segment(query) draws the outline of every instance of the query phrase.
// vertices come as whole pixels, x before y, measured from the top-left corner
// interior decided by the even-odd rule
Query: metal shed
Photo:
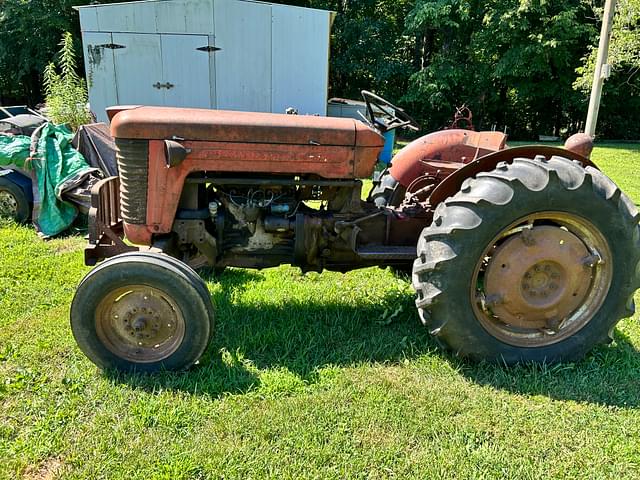
[[[100,121],[106,121],[105,108],[117,104],[136,104],[284,113],[287,108],[293,107],[301,114],[326,115],[327,103],[330,30],[334,12],[245,0],[152,0],[145,1],[76,7],[80,15],[85,63],[91,108]]]

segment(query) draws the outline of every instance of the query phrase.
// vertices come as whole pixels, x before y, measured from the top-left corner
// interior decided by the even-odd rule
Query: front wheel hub
[[[184,338],[185,330],[185,320],[173,299],[164,291],[145,285],[131,285],[126,287],[117,289],[107,294],[99,304],[96,313],[96,331],[103,344],[113,353],[130,361],[145,363],[160,361],[168,357],[176,351]]]

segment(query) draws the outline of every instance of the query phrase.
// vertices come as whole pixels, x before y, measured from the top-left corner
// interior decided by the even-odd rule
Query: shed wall
[[[311,9],[238,0],[171,0],[79,7],[91,107],[101,121],[106,120],[105,107],[116,104],[142,104],[283,113],[286,108],[294,107],[302,114],[326,114],[329,44],[331,12]]]

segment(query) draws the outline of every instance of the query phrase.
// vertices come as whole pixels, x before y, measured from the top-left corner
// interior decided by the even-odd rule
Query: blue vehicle
[[[11,218],[20,223],[28,221],[31,215],[33,204],[32,182],[30,177],[24,172],[16,168],[0,168],[0,218]],[[21,135],[30,136],[40,126],[47,121],[43,116],[25,106],[14,106],[12,107],[0,107],[0,134]]]

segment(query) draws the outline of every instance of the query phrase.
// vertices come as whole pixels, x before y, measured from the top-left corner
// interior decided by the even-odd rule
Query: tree
[[[623,139],[639,139],[640,133],[640,0],[620,0],[614,23],[608,63],[612,66],[612,75],[605,84],[598,123],[598,133],[605,137]],[[583,64],[577,71],[579,76],[574,85],[576,89],[586,96],[591,89],[597,53],[597,43],[593,42]],[[602,9],[597,9],[596,14],[602,17]]]
[[[42,100],[42,74],[46,66],[56,54],[59,40],[64,32],[71,32],[74,38],[74,50],[79,56],[82,51],[80,47],[80,29],[78,15],[72,6],[88,4],[92,0],[0,0],[0,101],[15,101],[34,104]]]
[[[415,0],[276,0],[275,3],[294,4],[300,6],[331,10],[337,13],[332,30],[331,67],[330,95],[351,98],[359,98],[361,89],[373,90],[395,102],[405,94],[408,79],[412,71],[411,59],[412,37],[405,35],[405,18]]]
[[[579,95],[569,93],[575,76],[574,71],[594,33],[593,22],[588,19],[589,10],[581,0],[546,1],[542,0],[492,0],[483,2],[458,0],[418,0],[409,17],[407,27],[416,37],[416,47],[419,53],[419,69],[411,78],[407,99],[435,112],[432,116],[441,125],[449,115],[456,104],[470,104],[482,127],[489,128],[494,125],[500,128],[508,127],[511,132],[520,137],[541,133],[560,133],[561,129],[569,127],[569,116],[581,107]]]

